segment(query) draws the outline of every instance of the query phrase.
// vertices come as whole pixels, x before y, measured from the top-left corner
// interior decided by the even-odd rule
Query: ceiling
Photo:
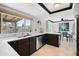
[[[4,5],[13,9],[24,12],[24,13],[29,14],[35,17],[40,17],[49,16],[50,14],[43,8],[38,4],[36,3],[2,3],[2,5]],[[59,4],[61,5],[55,8],[55,6],[54,8],[55,3],[44,3],[44,4],[48,9],[49,11],[50,9],[50,13],[51,12],[61,9],[71,6],[70,5],[69,3],[65,3]]]
[[[48,9],[49,10],[52,12],[53,11],[59,10],[60,9],[69,7],[71,5],[68,3],[63,4],[65,3],[52,3],[54,4],[50,3],[44,3],[44,4]]]
[[[2,5],[4,5],[11,8],[26,13],[26,14],[29,14],[35,17],[40,17],[40,16],[48,15],[48,13],[45,11],[42,12],[43,9],[41,8],[41,6],[39,6],[37,3],[2,3]],[[38,7],[37,6],[38,6]],[[40,9],[39,8],[40,8]],[[41,9],[41,10],[40,10]]]
[[[64,11],[67,10],[72,9],[72,5],[74,4],[71,3],[37,3],[50,14],[52,14],[58,12]]]

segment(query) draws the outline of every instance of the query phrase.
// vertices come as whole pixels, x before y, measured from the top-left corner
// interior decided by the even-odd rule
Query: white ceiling
[[[70,5],[70,3],[44,3],[44,4],[48,9],[48,10],[52,12],[58,10],[69,7]]]
[[[46,11],[39,5],[37,3],[2,3],[4,5],[8,6],[9,7],[23,12],[31,15],[35,17],[45,17],[45,16],[48,16],[49,18],[50,14]],[[68,7],[69,6],[69,4],[61,4],[61,6],[57,8],[52,8],[53,11],[55,10],[61,9],[61,8]],[[47,4],[44,3],[46,6]],[[52,5],[55,4],[53,3]],[[50,4],[51,5],[51,3]],[[49,4],[49,3],[48,3]]]
[[[41,6],[40,6],[36,3],[3,3],[3,5],[5,5],[9,7],[23,12],[31,15],[36,17],[40,17],[48,14],[47,12],[42,10]],[[38,6],[38,7],[37,8],[37,6]],[[39,10],[39,8],[40,8],[40,9]],[[43,11],[43,12],[42,13],[42,11]]]

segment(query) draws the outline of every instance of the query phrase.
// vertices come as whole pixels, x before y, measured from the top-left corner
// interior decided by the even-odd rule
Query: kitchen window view
[[[3,19],[2,20],[2,33],[7,33],[5,34],[10,33],[16,33],[27,32],[31,32],[31,20],[29,19],[24,18],[20,17],[16,17],[12,15],[2,14]]]
[[[31,20],[27,19],[24,19],[17,21],[17,32],[31,32]]]

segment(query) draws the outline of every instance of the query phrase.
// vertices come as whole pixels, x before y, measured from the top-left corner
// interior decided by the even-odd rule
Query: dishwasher
[[[36,36],[36,49],[39,49],[42,45],[42,36],[38,36],[37,38]]]

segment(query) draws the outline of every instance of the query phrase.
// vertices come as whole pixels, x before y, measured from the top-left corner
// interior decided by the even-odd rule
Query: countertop
[[[30,36],[18,38],[19,37],[12,37],[0,38],[0,56],[19,56],[17,52],[7,43],[11,41],[20,40],[26,38],[31,38],[29,37],[37,36],[45,34],[55,34],[60,35],[60,33],[53,33],[47,32],[45,33],[41,33],[33,34]]]
[[[2,41],[8,42],[12,41],[19,40],[26,38],[28,38],[41,35],[47,34],[51,34],[60,35],[60,33],[53,33],[48,32],[44,33],[33,33],[29,36],[23,37],[15,37],[17,36],[9,37],[5,38],[7,37],[3,38],[2,39],[1,37]]]

